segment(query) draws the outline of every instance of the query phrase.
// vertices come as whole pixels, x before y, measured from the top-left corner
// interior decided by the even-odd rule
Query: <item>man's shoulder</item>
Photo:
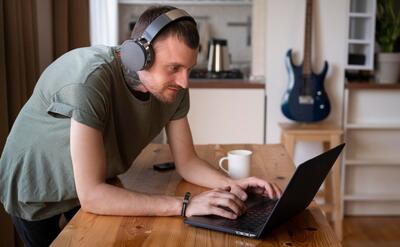
[[[40,77],[36,85],[35,90],[36,94],[40,94],[42,99],[46,99],[49,101],[54,96],[59,94],[61,89],[71,89],[77,87],[87,87],[96,88],[97,91],[107,94],[111,86],[111,81],[114,81],[115,73],[118,73],[117,63],[114,60],[114,48],[105,46],[95,46],[91,47],[84,47],[75,49],[68,52],[63,55],[46,68]]]
[[[77,48],[70,51],[64,54],[61,58],[67,59],[70,58],[77,58],[88,60],[88,61],[93,60],[93,61],[97,60],[107,62],[109,62],[114,59],[114,52],[116,48],[114,47],[107,46],[101,45],[95,45],[97,46],[83,47]]]

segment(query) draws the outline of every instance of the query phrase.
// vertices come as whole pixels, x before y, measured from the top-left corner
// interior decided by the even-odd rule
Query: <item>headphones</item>
[[[154,58],[154,52],[151,43],[153,39],[157,36],[164,27],[171,23],[183,18],[191,20],[195,22],[193,17],[189,15],[186,11],[179,9],[173,9],[159,16],[148,25],[144,31],[141,37],[135,40],[129,39],[123,42],[120,51],[122,64],[130,71],[137,71],[145,69],[150,67]]]

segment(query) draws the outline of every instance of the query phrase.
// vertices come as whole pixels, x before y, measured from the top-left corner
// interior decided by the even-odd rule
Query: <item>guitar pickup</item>
[[[299,104],[313,104],[314,102],[314,101],[313,97],[309,96],[299,96]]]

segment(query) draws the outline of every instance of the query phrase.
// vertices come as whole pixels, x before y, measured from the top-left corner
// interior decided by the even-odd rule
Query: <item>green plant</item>
[[[400,36],[400,10],[396,13],[395,13],[393,0],[377,0],[376,27],[376,40],[380,46],[382,52],[393,52],[394,45],[396,41]]]

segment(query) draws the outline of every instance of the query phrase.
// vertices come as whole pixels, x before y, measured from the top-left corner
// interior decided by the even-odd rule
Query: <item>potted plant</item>
[[[397,40],[400,36],[400,10],[395,11],[394,0],[377,0],[376,25],[376,40],[379,45],[380,51],[377,56],[377,81],[381,83],[395,83],[399,81],[400,73],[400,52],[394,52],[394,46]]]

